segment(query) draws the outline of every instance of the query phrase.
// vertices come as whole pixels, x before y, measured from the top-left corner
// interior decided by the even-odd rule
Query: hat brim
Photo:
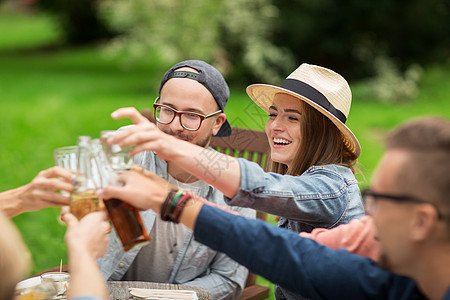
[[[341,132],[343,141],[347,148],[359,158],[361,151],[361,147],[356,137],[350,129],[336,117],[321,106],[315,102],[306,97],[289,90],[276,86],[265,84],[253,84],[247,87],[246,91],[250,98],[262,109],[266,112],[269,112],[269,108],[273,103],[274,96],[278,93],[284,93],[296,97],[296,98],[305,102],[310,105],[330,119]]]

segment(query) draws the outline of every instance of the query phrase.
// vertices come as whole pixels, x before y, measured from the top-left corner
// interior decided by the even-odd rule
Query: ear
[[[411,228],[410,235],[413,240],[418,241],[423,241],[427,239],[435,233],[438,221],[438,217],[436,209],[432,205],[428,204],[418,204],[415,208],[414,213],[411,220]]]
[[[216,117],[215,122],[213,126],[212,135],[215,136],[218,132],[220,129],[222,125],[226,120],[226,116],[225,113],[221,113]]]

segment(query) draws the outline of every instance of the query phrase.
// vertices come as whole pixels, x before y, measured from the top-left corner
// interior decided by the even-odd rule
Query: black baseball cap
[[[197,81],[208,89],[214,98],[220,109],[224,112],[225,107],[230,95],[229,88],[221,73],[215,68],[204,61],[196,60],[186,60],[175,65],[166,72],[160,84],[159,93],[160,93],[163,86],[170,78],[187,78]],[[228,120],[225,120],[216,136],[221,137],[226,137],[231,135],[232,129]],[[184,71],[176,71],[176,70],[184,67],[188,67],[194,69],[200,73]]]

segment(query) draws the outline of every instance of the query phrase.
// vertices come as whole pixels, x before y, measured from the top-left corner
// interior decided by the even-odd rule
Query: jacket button
[[[124,266],[124,263],[119,263],[119,267],[122,268],[124,268],[125,264]]]

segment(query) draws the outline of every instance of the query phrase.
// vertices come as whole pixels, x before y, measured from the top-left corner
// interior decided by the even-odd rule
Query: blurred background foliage
[[[276,0],[217,0],[213,1],[137,0],[0,0],[0,137],[2,148],[0,155],[0,192],[27,183],[41,170],[53,165],[52,149],[75,143],[77,135],[98,136],[100,130],[116,128],[128,124],[128,120],[112,120],[108,115],[118,107],[133,106],[139,109],[149,108],[157,93],[160,79],[166,69],[182,59],[202,59],[216,66],[224,73],[231,89],[231,97],[225,112],[233,126],[263,130],[267,116],[244,94],[247,83],[262,82],[278,84],[302,62],[322,65],[337,71],[349,79],[353,100],[348,125],[359,139],[362,147],[360,162],[361,173],[356,176],[362,188],[367,186],[377,163],[383,152],[383,139],[387,131],[413,117],[433,114],[450,118],[450,39],[449,0],[381,0],[373,3],[367,0],[330,1]],[[65,227],[57,222],[59,208],[49,208],[24,214],[14,218],[33,256],[31,274],[66,262],[67,251],[63,239]],[[259,283],[271,284],[259,277]]]
[[[183,60],[194,56],[200,57],[218,67],[230,82],[240,82],[245,84],[257,81],[276,83],[281,81],[300,61],[323,65],[336,70],[348,79],[370,78],[376,86],[368,91],[387,101],[404,101],[414,96],[421,67],[449,60],[450,53],[450,2],[446,0],[352,0],[348,1],[324,0],[311,1],[303,0],[151,0],[136,0],[132,1],[116,0],[28,0],[36,8],[52,13],[60,24],[65,42],[74,45],[103,41],[105,56],[116,59],[126,68],[140,63],[156,53],[164,60],[169,62]],[[385,82],[401,83],[386,86]],[[401,91],[406,85],[408,92]]]
[[[131,1],[108,0],[100,2],[100,12],[104,20],[119,34],[105,48],[108,54],[121,56],[130,63],[145,58],[145,54],[151,52],[158,52],[163,59],[170,61],[178,61],[195,56],[201,57],[216,66],[226,75],[229,80],[240,80],[251,75],[260,80],[267,81],[280,80],[280,75],[289,72],[294,62],[293,57],[288,50],[278,46],[273,43],[274,24],[278,17],[278,9],[268,0],[244,0],[220,1],[199,0],[195,1],[163,0],[151,1],[141,0]]]

